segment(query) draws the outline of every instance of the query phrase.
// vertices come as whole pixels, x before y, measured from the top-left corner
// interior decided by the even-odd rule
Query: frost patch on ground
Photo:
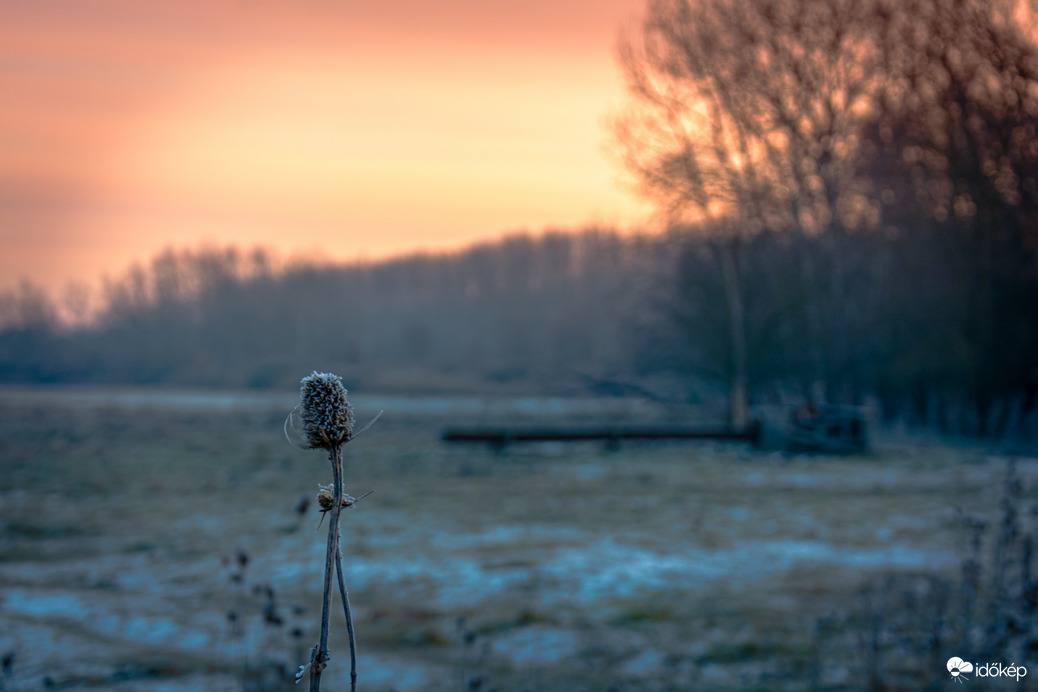
[[[363,680],[363,689],[392,690],[399,692],[412,692],[429,688],[429,682],[443,677],[441,673],[432,668],[396,657],[365,653],[358,663],[358,680]],[[337,682],[335,689],[347,689],[349,684],[348,664],[343,671],[340,665],[337,674],[331,678]],[[322,677],[328,677],[332,668],[329,668]]]
[[[494,640],[492,648],[494,653],[508,659],[513,663],[520,665],[557,663],[575,655],[579,647],[579,639],[572,631],[535,625],[500,636]]]
[[[346,557],[346,578],[351,589],[392,588],[400,594],[424,597],[443,610],[476,604],[525,584],[544,585],[537,599],[544,605],[592,602],[654,591],[712,586],[719,582],[744,586],[805,565],[828,565],[864,570],[887,568],[904,569],[939,568],[954,564],[954,555],[946,552],[921,550],[902,543],[872,547],[839,546],[822,540],[752,540],[717,549],[688,544],[665,553],[570,529],[560,530],[549,527],[498,526],[474,533],[460,534],[416,529],[397,537],[398,543],[391,553]],[[308,569],[310,564],[261,559],[256,565],[278,584],[298,583],[301,569]],[[494,557],[511,545],[513,552],[529,539],[554,543],[529,554],[529,560],[502,564]]]
[[[31,593],[24,591],[7,591],[4,597],[3,609],[11,613],[18,613],[35,617],[70,617],[85,610],[82,599],[72,594],[52,593]]]
[[[35,619],[72,622],[87,631],[125,640],[185,650],[198,651],[211,645],[214,636],[207,630],[219,625],[219,619],[209,618],[210,622],[181,623],[169,617],[136,613],[140,606],[129,608],[129,601],[109,596],[89,599],[70,593],[13,589],[6,592],[0,610],[6,617],[19,616]]]
[[[661,553],[619,544],[609,538],[583,549],[560,550],[552,561],[541,567],[542,572],[572,587],[555,590],[556,600],[571,599],[587,603],[606,598],[630,596],[645,590],[667,590],[678,584],[687,587],[718,580],[740,584],[762,579],[804,564],[826,563],[864,569],[887,567],[902,568],[936,567],[953,563],[953,555],[916,550],[903,545],[866,549],[838,547],[826,542],[798,540],[752,541],[741,543],[732,548],[715,550],[691,547],[680,553]]]
[[[632,659],[628,661],[622,666],[621,670],[624,675],[634,678],[644,678],[651,677],[656,674],[663,665],[665,661],[665,657],[661,652],[651,649],[646,649]]]

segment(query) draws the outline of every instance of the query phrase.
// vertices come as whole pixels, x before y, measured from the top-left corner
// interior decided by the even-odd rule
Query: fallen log
[[[445,429],[440,438],[446,442],[469,443],[483,443],[495,446],[503,446],[514,443],[553,441],[565,442],[603,440],[609,442],[618,442],[624,440],[652,440],[707,439],[733,441],[744,441],[756,444],[760,441],[761,428],[759,422],[752,422],[743,429],[691,427],[682,426],[615,428],[495,428]]]

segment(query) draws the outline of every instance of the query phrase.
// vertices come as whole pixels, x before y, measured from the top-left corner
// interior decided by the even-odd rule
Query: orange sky
[[[625,188],[619,166],[610,158],[606,119],[623,102],[623,88],[613,55],[618,31],[637,20],[643,0],[531,0],[509,3],[475,0],[184,0],[173,3],[78,0],[0,0],[0,289],[9,288],[24,276],[56,290],[68,280],[92,281],[121,273],[133,260],[145,260],[164,247],[228,243],[270,246],[285,254],[323,252],[335,258],[377,257],[418,248],[451,248],[508,231],[605,224],[627,227],[643,223],[647,213]]]

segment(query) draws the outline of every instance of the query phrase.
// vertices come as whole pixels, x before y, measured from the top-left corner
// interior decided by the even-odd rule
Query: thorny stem
[[[349,642],[351,667],[350,672],[350,686],[351,692],[355,692],[357,676],[356,667],[356,646],[352,619],[348,595],[344,582],[341,549],[338,550],[336,565],[339,589],[341,600],[343,605]]]
[[[327,644],[329,625],[329,615],[331,595],[331,583],[333,562],[337,562],[338,552],[338,531],[342,500],[342,449],[340,444],[330,449],[329,456],[333,471],[333,498],[331,510],[324,576],[322,612],[320,642],[310,670],[310,692],[319,692],[321,674],[329,659]]]

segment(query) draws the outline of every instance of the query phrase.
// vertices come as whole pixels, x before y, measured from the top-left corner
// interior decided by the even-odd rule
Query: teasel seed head
[[[333,374],[315,372],[301,380],[301,416],[305,438],[311,448],[335,449],[349,441],[353,435],[355,420],[353,410],[347,398],[347,390],[343,387],[340,377]]]

